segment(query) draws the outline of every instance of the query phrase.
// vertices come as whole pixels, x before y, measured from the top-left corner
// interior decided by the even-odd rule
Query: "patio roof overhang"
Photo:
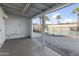
[[[67,3],[1,3],[0,5],[2,6],[3,10],[7,13],[18,15],[28,18],[32,18],[36,17],[40,16],[39,17],[47,13],[54,12],[54,11],[64,7],[71,4]]]

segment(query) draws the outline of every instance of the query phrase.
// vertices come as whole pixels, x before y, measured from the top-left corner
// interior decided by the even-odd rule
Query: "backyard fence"
[[[61,24],[59,25],[48,25],[47,28],[49,29],[45,29],[45,32],[49,33],[47,34],[56,35],[60,35],[65,36],[78,38],[79,36],[79,31],[77,31],[77,24],[62,24],[64,25]],[[42,32],[42,28],[43,29],[41,25],[33,25],[33,31],[40,32]]]

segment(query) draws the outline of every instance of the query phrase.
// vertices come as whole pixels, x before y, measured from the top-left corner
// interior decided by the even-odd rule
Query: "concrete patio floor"
[[[79,38],[74,38],[62,36],[57,36],[45,35],[45,46],[46,46],[51,49],[60,54],[64,56],[71,56],[69,55],[74,56],[79,56],[79,46],[78,48],[79,44],[79,39],[78,41]],[[36,37],[35,39],[42,43],[43,39],[42,41],[42,36],[39,35],[43,35],[38,33],[37,33],[39,37]]]
[[[59,36],[55,35],[57,36],[53,35],[55,36],[49,35],[45,35],[45,46],[43,49],[42,44],[42,40],[43,42],[42,38],[42,34],[37,33],[33,33],[32,39],[28,38],[24,38],[16,39],[7,40],[5,41],[3,46],[2,47],[1,49],[0,47],[0,55],[3,56],[62,56],[60,55],[67,56],[79,56],[79,48],[78,45],[79,47],[79,42],[78,38],[74,38],[62,36]]]
[[[44,48],[43,48],[41,43],[40,43],[34,39],[26,38],[22,38],[18,39],[10,39],[5,41],[3,46],[2,47],[1,49],[0,47],[0,56],[60,56],[60,54],[59,54],[45,46]]]

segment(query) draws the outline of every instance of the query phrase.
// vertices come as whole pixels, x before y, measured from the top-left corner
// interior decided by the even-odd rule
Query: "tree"
[[[58,24],[60,24],[59,20],[61,19],[61,15],[57,15],[56,18],[58,20]]]
[[[75,7],[77,8],[73,9],[72,13],[75,13],[77,15],[78,19],[79,22],[79,7]]]
[[[42,19],[40,16],[40,24],[41,26]]]
[[[77,17],[78,21],[77,25],[78,23],[77,27],[78,25],[77,29],[79,32],[79,7],[75,7],[77,8],[73,9],[72,13],[75,13],[76,14],[78,18]]]
[[[45,15],[40,17],[41,20],[40,21],[42,25],[42,27],[44,31],[46,29],[48,30],[48,24],[46,24],[46,21],[49,21],[49,19],[47,15]],[[41,21],[42,20],[42,21]]]
[[[43,35],[42,33],[43,38],[42,36],[43,40],[42,43],[43,47],[42,45],[43,49],[45,45],[45,36],[44,38],[45,34],[45,29],[47,29],[47,35],[48,33],[48,25],[46,25],[46,21],[48,21],[49,20],[47,15],[43,15],[45,16],[41,16],[40,19],[42,20],[41,25],[42,23],[42,31]]]

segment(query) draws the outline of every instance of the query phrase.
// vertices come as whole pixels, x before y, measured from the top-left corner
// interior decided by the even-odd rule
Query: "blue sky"
[[[52,12],[48,14],[47,14],[49,19],[50,20],[46,22],[49,24],[57,24],[58,23],[56,19],[55,20],[55,16],[59,14],[60,15],[61,15],[60,23],[65,23],[70,22],[68,23],[76,22],[77,21],[77,17],[76,14],[72,13],[73,9],[77,7],[79,7],[79,3],[75,3],[75,4],[68,6],[64,8],[58,10],[54,12]],[[39,24],[40,23],[39,18],[34,18],[33,23],[35,23]]]

